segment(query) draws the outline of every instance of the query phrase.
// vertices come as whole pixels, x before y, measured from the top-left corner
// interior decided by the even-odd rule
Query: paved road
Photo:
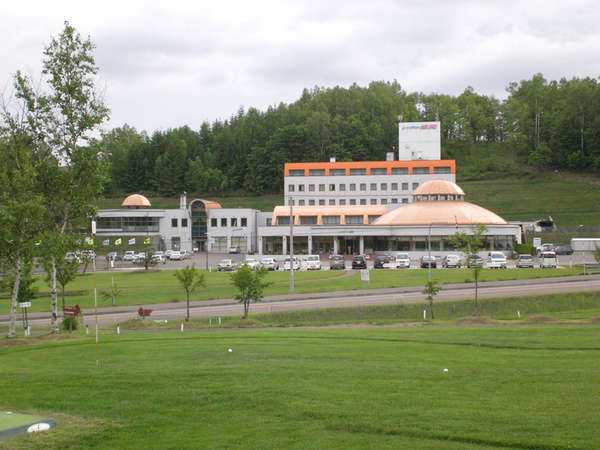
[[[349,291],[326,293],[286,295],[268,297],[261,303],[252,304],[251,313],[263,313],[292,310],[382,304],[402,302],[422,302],[426,297],[421,293],[422,287],[414,286],[403,288]],[[479,298],[493,297],[529,295],[600,290],[600,276],[593,275],[546,279],[538,279],[481,283],[479,290]],[[216,300],[191,303],[190,313],[191,317],[215,317],[242,314],[242,307],[232,299]],[[186,303],[167,303],[143,306],[152,310],[152,319],[180,320],[186,316]],[[117,323],[136,317],[139,306],[100,308],[98,316],[99,322],[103,324]],[[443,289],[436,297],[436,302],[469,298],[473,298],[474,292],[473,284],[443,285]],[[34,313],[32,319],[32,327],[46,326],[49,324],[48,313]],[[94,321],[93,310],[84,310],[85,322],[91,325]],[[0,316],[0,323],[7,320],[7,316]]]

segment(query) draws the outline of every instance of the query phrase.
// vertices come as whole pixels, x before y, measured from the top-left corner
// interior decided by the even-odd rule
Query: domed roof
[[[456,184],[450,181],[439,179],[434,179],[424,183],[418,187],[413,192],[413,196],[420,195],[457,195],[464,196],[465,194],[463,190]]]
[[[430,225],[474,225],[478,224],[491,225],[506,225],[507,221],[494,213],[480,206],[464,201],[424,201],[420,202],[414,202],[398,208],[391,211],[374,221],[372,225],[403,226]]]
[[[125,198],[121,206],[129,208],[136,208],[151,207],[149,200],[145,196],[138,194],[132,194]]]

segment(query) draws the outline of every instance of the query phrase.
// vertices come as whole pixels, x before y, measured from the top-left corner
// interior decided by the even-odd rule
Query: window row
[[[344,206],[351,205],[349,206],[362,205],[382,205],[404,203],[408,203],[408,198],[404,198],[400,199],[395,197],[390,199],[384,198],[376,199],[378,198],[365,199],[367,198],[355,199],[356,198],[348,199],[301,199],[291,200],[292,204],[298,206]]]
[[[171,226],[172,228],[176,228],[178,227],[179,219],[175,218],[172,218],[171,221]],[[181,218],[181,227],[183,228],[188,226],[188,219],[186,218]]]
[[[302,184],[297,185],[293,184],[288,184],[288,192],[344,192],[348,191],[353,192],[359,191],[364,192],[368,191],[373,192],[377,191],[381,192],[388,191],[388,186],[390,191],[409,191],[409,182],[404,182],[402,183],[351,183],[347,185],[345,184],[310,184],[306,185]],[[415,181],[412,185],[412,190],[414,190],[420,185]]]
[[[222,227],[247,227],[247,218],[243,217],[239,219],[235,217],[229,218],[224,217],[222,218],[211,218],[211,227],[216,228],[214,227]]]
[[[369,224],[373,223],[381,215],[370,215],[366,216],[366,221],[364,215],[325,215],[321,216],[315,215],[309,216],[295,216],[294,223],[301,225],[338,225],[342,224],[349,225],[362,225],[366,223]],[[275,223],[280,226],[290,224],[290,216],[278,216]]]
[[[348,175],[352,176],[371,175],[409,175],[409,167],[393,167],[391,168],[383,167],[381,168],[361,168],[339,169],[311,169],[308,170],[308,176],[344,176]],[[451,174],[451,166],[436,166],[434,167],[413,167],[410,173],[413,174]],[[290,169],[287,176],[305,176],[306,172],[305,169]]]

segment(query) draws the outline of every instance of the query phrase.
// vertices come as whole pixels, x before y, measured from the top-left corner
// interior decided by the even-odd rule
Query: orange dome
[[[507,221],[494,213],[480,206],[464,201],[424,201],[420,202],[414,202],[398,208],[391,211],[374,221],[372,225],[402,226],[431,225],[475,225],[479,224],[488,225],[506,225]]]
[[[455,195],[464,196],[465,194],[463,190],[456,184],[450,181],[439,179],[434,179],[424,183],[418,187],[413,192],[413,196],[420,195]]]
[[[138,194],[132,194],[124,199],[121,206],[128,208],[138,208],[151,207],[149,200],[145,196]]]

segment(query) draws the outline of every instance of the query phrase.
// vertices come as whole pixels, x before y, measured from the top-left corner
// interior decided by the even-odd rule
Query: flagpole
[[[96,267],[96,259],[94,256],[93,261],[93,270],[94,292],[94,298],[95,320],[95,329],[96,351],[96,367],[100,366],[99,365],[99,337],[98,320],[97,297],[97,290]],[[91,226],[91,230],[92,242],[94,242],[94,237],[96,230],[96,222],[92,219]]]

